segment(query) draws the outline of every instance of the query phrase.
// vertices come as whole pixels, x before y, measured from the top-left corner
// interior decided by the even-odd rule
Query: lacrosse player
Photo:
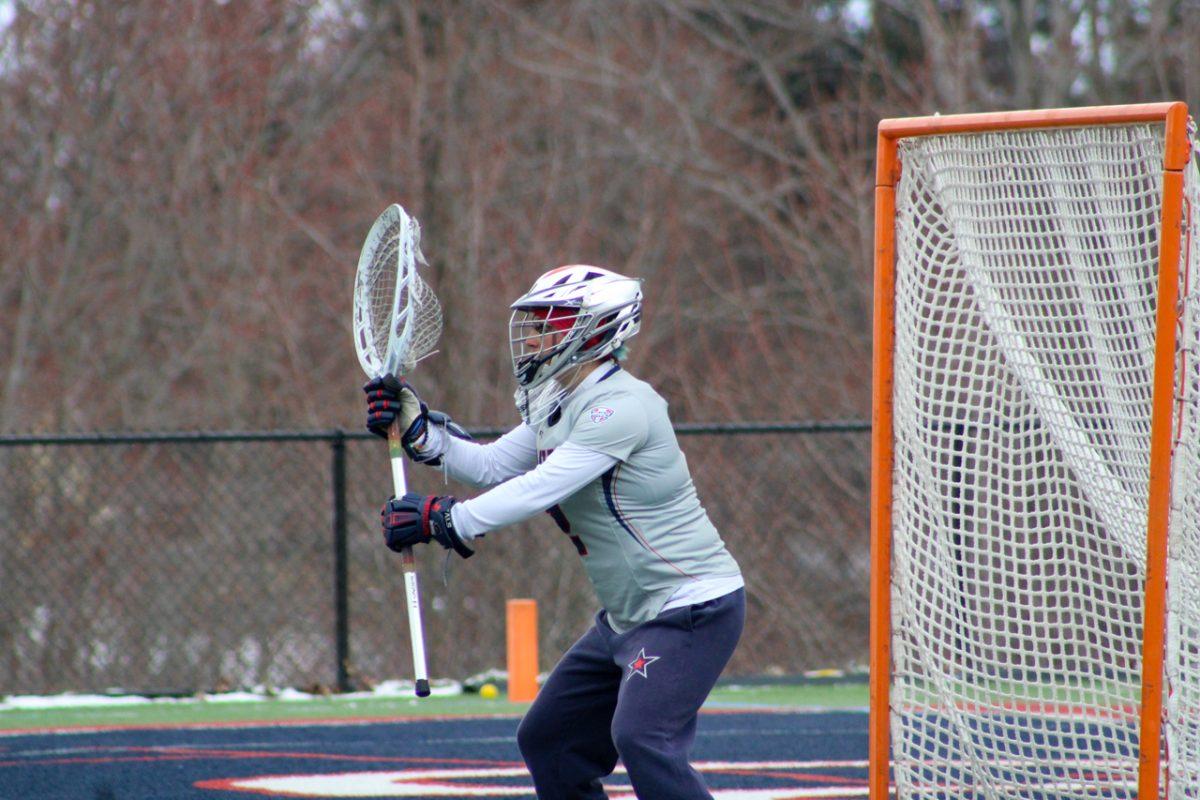
[[[540,799],[606,798],[599,781],[622,759],[638,798],[649,800],[711,798],[701,777],[688,763],[700,707],[733,652],[742,630],[745,603],[742,574],[698,499],[663,400],[652,387],[621,368],[625,342],[641,328],[641,282],[594,266],[569,265],[546,272],[512,307],[510,343],[522,423],[490,445],[473,442],[445,415],[428,409],[409,384],[389,376],[368,382],[368,428],[381,436],[399,418],[405,452],[416,462],[443,467],[454,479],[489,490],[471,499],[410,494],[390,499],[382,513],[384,538],[392,550],[434,541],[466,558],[474,553],[474,538],[548,510],[576,548],[602,606],[591,629],[562,657],[520,725],[517,739]]]

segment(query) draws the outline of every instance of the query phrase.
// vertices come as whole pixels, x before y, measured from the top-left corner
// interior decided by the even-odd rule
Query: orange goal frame
[[[1179,101],[1148,104],[884,119],[878,125],[875,212],[871,505],[869,799],[888,800],[890,763],[889,714],[891,671],[891,616],[894,295],[896,187],[902,166],[898,154],[898,141],[908,137],[1003,130],[1164,121],[1166,130],[1156,318],[1155,366],[1153,375],[1146,583],[1144,597],[1138,796],[1141,800],[1158,798],[1161,743],[1168,516],[1169,512],[1172,405],[1174,389],[1179,258],[1181,253],[1184,170],[1189,157],[1187,105]]]

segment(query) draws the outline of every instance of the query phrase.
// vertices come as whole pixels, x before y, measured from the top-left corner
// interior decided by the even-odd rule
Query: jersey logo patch
[[[614,412],[612,409],[601,406],[597,406],[589,409],[589,416],[592,423],[598,424],[603,422],[612,416]]]

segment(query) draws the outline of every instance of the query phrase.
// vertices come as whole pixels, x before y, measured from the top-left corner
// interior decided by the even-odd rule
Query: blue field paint
[[[374,796],[455,798],[456,794],[430,794],[425,786],[463,787],[463,797],[533,798],[515,743],[516,717],[400,721],[145,729],[63,734],[14,735],[0,739],[0,799],[39,798],[98,800],[232,800],[265,796],[320,797]],[[694,756],[718,800],[769,800],[773,797],[805,797],[808,791],[823,787],[822,797],[866,797],[867,716],[861,713],[709,713],[702,716]],[[611,798],[630,798],[627,780],[619,769],[606,783]]]

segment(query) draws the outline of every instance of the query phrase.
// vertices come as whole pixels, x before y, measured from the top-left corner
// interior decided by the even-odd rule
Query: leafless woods
[[[680,421],[864,416],[867,410],[873,133],[878,118],[906,114],[1197,97],[1197,12],[1192,3],[998,2],[719,2],[715,0],[400,2],[39,2],[12,4],[0,36],[0,304],[0,425],[8,432],[93,430],[358,426],[358,375],[348,331],[350,275],[362,234],[382,205],[400,200],[424,221],[434,283],[450,318],[441,353],[421,367],[418,382],[433,399],[473,425],[513,421],[504,339],[505,303],[545,267],[576,260],[602,263],[646,279],[648,322],[634,349],[633,367],[662,385]]]

